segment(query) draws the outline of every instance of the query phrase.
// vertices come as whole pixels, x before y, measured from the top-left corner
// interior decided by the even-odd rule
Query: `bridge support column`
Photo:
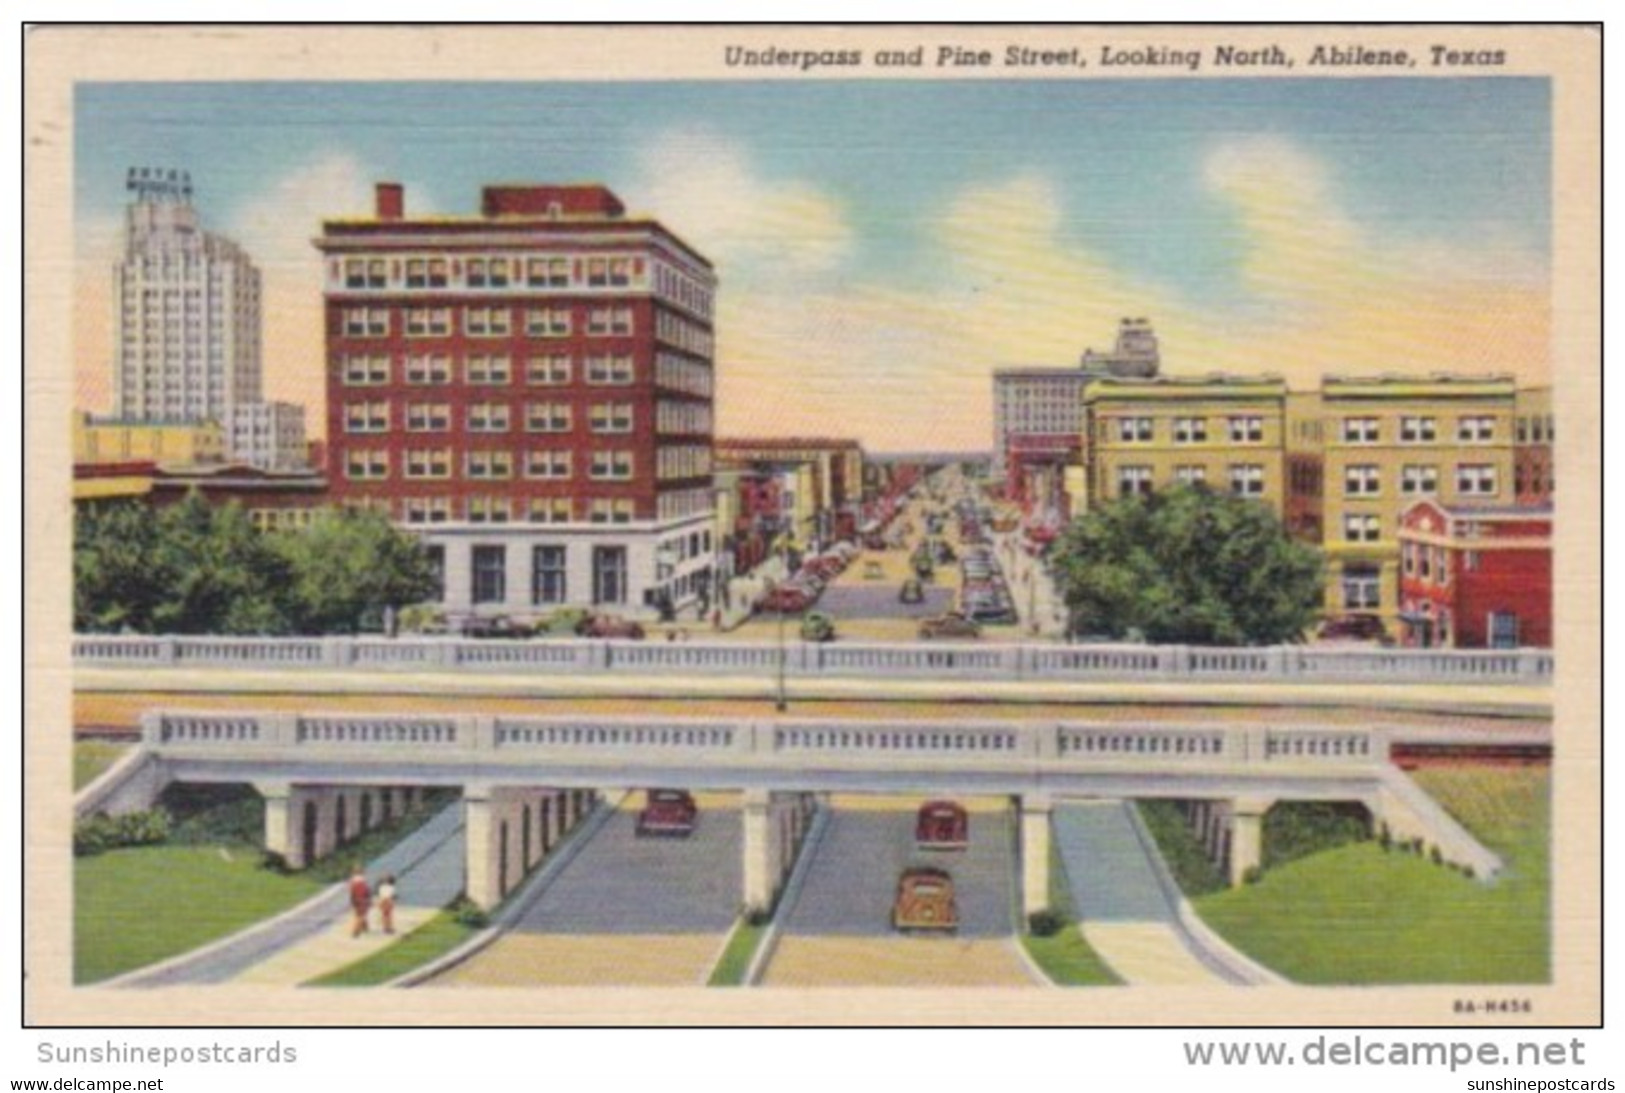
[[[1230,809],[1231,816],[1229,846],[1229,877],[1232,887],[1244,883],[1248,872],[1262,866],[1262,824],[1264,815],[1273,802],[1267,799],[1253,798],[1239,798],[1232,802]]]
[[[741,810],[743,833],[743,902],[747,913],[765,912],[771,908],[777,881],[777,838],[771,820],[771,793],[761,790],[748,790],[744,792]]]
[[[465,896],[480,908],[490,909],[500,902],[502,895],[499,885],[500,869],[496,809],[493,805],[493,791],[489,786],[465,786],[463,803],[466,846],[465,873]]]
[[[1050,896],[1051,811],[1053,803],[1047,794],[1031,794],[1020,797],[1020,829],[1022,908],[1025,917],[1050,908]]]
[[[255,783],[254,787],[263,799],[265,816],[264,843],[267,851],[281,855],[291,868],[299,869],[305,867],[303,841],[300,835],[303,798],[289,783],[283,782]]]

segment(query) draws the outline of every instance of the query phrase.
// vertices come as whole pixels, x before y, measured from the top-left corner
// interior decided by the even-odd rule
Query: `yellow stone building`
[[[73,431],[73,456],[75,464],[107,464],[140,462],[189,466],[222,462],[225,458],[225,435],[221,426],[213,421],[162,423],[93,419],[87,414],[75,414]]]
[[[1444,502],[1513,503],[1513,449],[1516,388],[1511,376],[1325,377],[1320,393],[1324,459],[1324,543],[1327,560],[1327,614],[1369,613],[1381,616],[1391,632],[1397,632],[1399,551],[1396,537],[1400,512],[1422,496],[1434,496]]]
[[[1205,483],[1208,487],[1257,500],[1283,516],[1286,495],[1284,469],[1286,384],[1279,376],[1212,375],[1199,377],[1103,378],[1092,381],[1084,389],[1083,477],[1086,494],[1081,509],[1183,483]]]

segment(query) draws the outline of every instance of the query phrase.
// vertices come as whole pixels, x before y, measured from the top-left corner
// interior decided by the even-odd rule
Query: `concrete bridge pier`
[[[816,807],[814,796],[806,793],[778,793],[752,789],[744,791],[741,807],[743,870],[742,902],[747,914],[768,913],[774,906],[781,887],[793,867]]]
[[[1022,910],[1025,917],[1050,908],[1050,871],[1052,798],[1047,794],[1030,794],[1019,797]]]
[[[266,849],[280,854],[292,869],[305,868],[386,822],[392,815],[385,802],[392,789],[371,787],[295,785],[285,781],[272,780],[253,783],[265,804],[264,841]]]
[[[1229,879],[1232,886],[1243,884],[1249,871],[1262,866],[1262,821],[1273,802],[1269,798],[1236,798],[1229,803],[1230,824],[1228,833],[1229,867]]]
[[[466,847],[464,893],[471,902],[489,911],[513,891],[587,811],[595,795],[591,790],[557,791],[537,788],[496,786],[484,783],[472,783],[464,787],[463,800]]]

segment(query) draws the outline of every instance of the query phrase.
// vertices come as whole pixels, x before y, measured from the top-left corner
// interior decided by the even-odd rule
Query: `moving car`
[[[965,850],[968,845],[968,815],[966,809],[955,802],[943,800],[934,800],[922,804],[917,813],[915,837],[917,846],[923,850]]]
[[[964,638],[974,639],[980,637],[980,625],[958,613],[949,613],[944,615],[922,620],[918,627],[918,637],[928,640]]]
[[[918,604],[924,601],[923,583],[918,579],[910,578],[903,582],[899,594],[899,601],[906,604]]]
[[[769,589],[758,602],[759,609],[764,612],[779,613],[798,613],[809,608],[816,597],[816,592],[790,584],[785,584]]]
[[[836,636],[835,627],[831,618],[822,612],[810,611],[803,618],[800,629],[801,640],[812,642],[824,642],[833,641]]]
[[[899,878],[892,915],[893,928],[899,932],[924,931],[956,932],[959,922],[952,878],[946,871],[935,867],[916,866],[905,869]]]
[[[695,801],[689,791],[669,789],[652,789],[647,792],[647,801],[636,820],[636,835],[640,837],[653,836],[689,837],[696,826],[698,813]]]
[[[460,621],[460,633],[465,637],[488,639],[519,639],[533,637],[534,628],[517,622],[504,615],[495,616],[467,616]]]
[[[1317,635],[1321,641],[1340,640],[1375,641],[1386,643],[1391,640],[1379,616],[1368,614],[1352,614],[1326,619]]]
[[[635,621],[604,614],[596,614],[583,619],[576,627],[577,636],[591,638],[641,640],[645,637],[644,627]]]

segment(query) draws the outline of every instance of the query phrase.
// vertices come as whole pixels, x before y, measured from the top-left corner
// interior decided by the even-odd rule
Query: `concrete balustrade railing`
[[[199,636],[80,635],[74,639],[74,658],[81,667],[161,668],[166,666],[253,669],[321,668],[423,671],[442,670],[593,675],[685,674],[700,676],[769,676],[780,670],[794,677],[968,678],[981,680],[1096,681],[1222,680],[1228,682],[1338,682],[1550,685],[1554,658],[1549,650],[1419,650],[1282,646],[1253,648],[1130,645],[1066,646],[916,642],[759,645],[736,643],[543,639],[520,641],[412,637],[238,638]]]

